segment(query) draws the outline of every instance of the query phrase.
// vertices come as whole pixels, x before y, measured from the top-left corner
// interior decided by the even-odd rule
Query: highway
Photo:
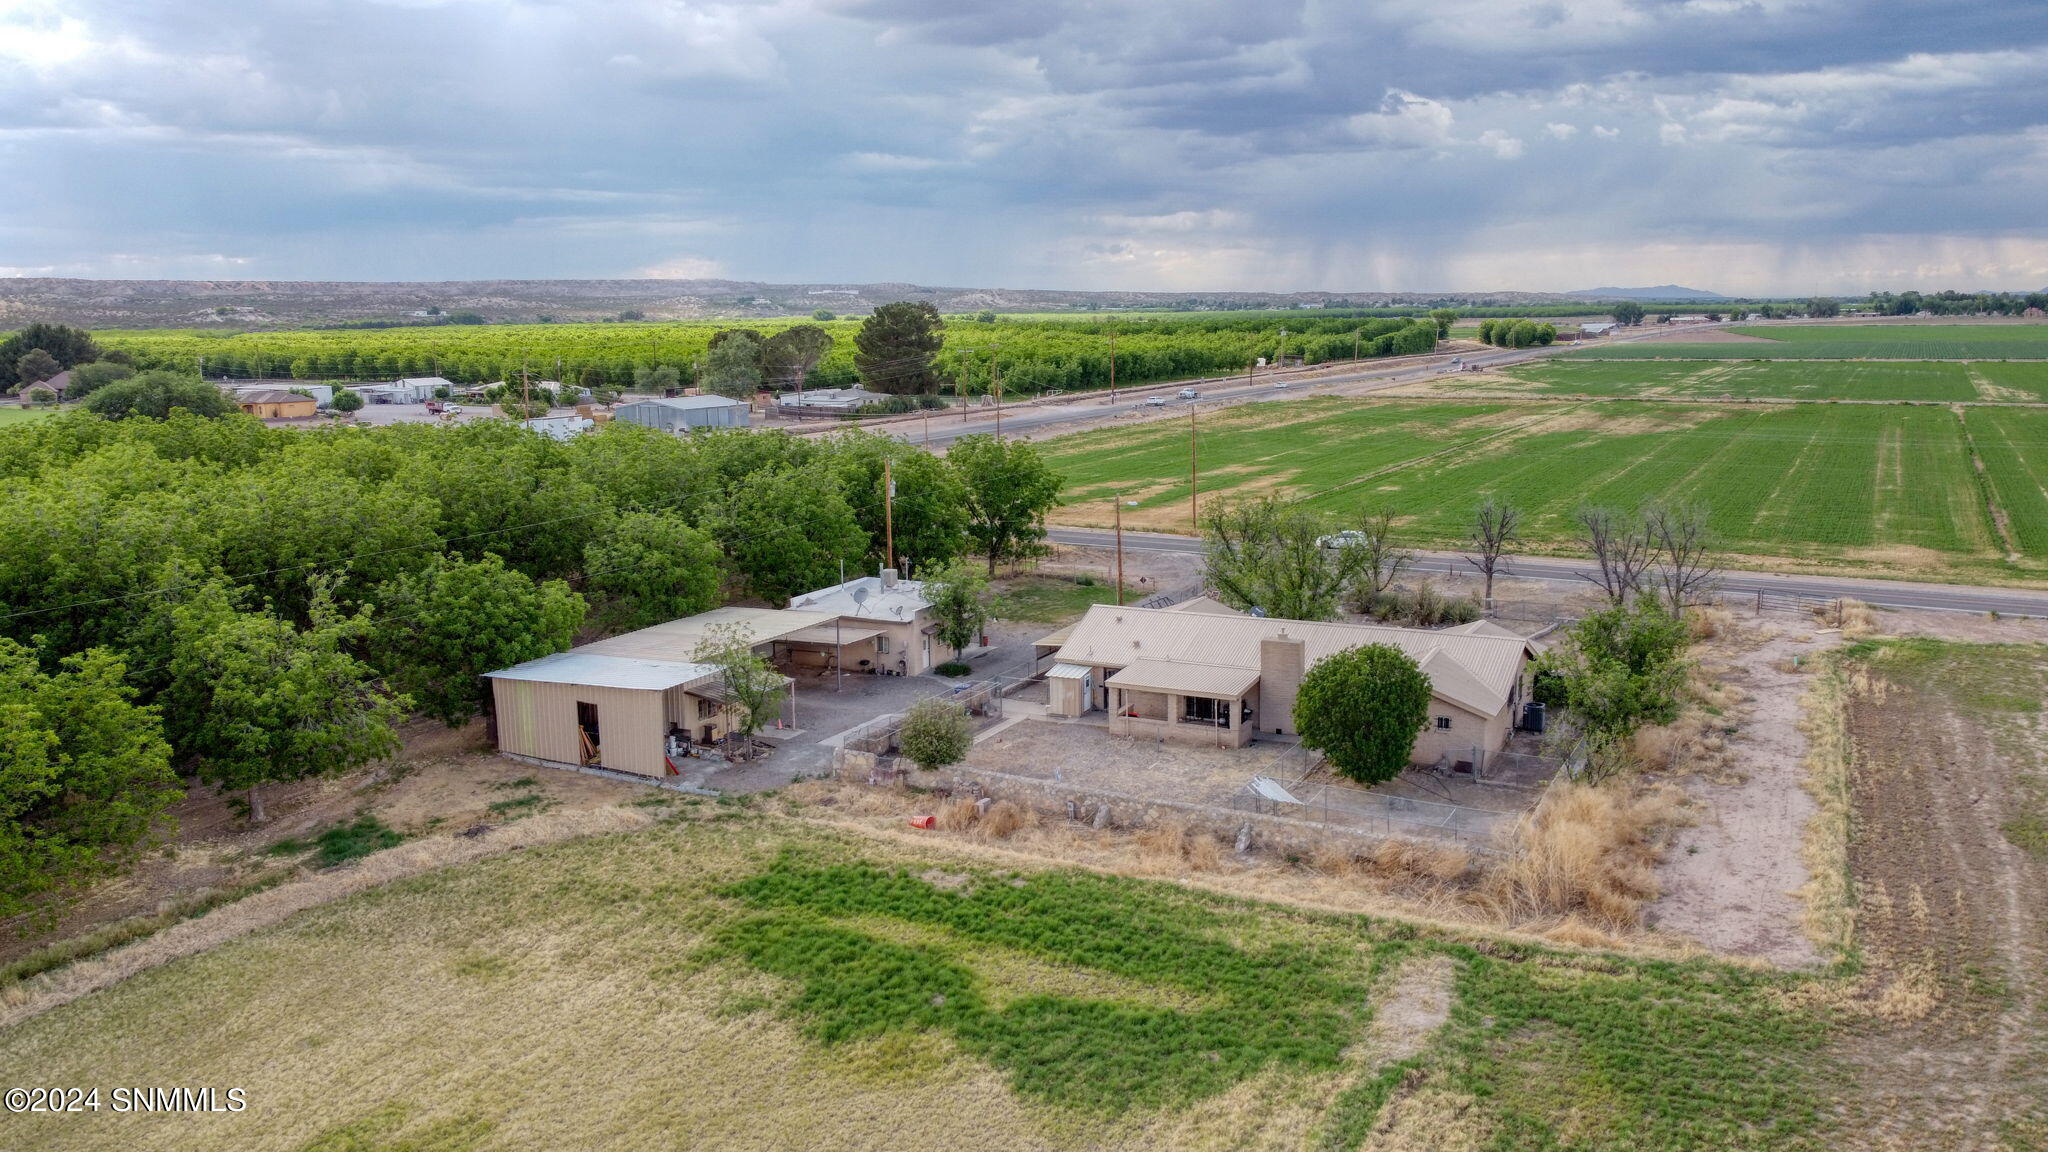
[[[2048,591],[1922,583],[1860,578],[1729,571],[1722,574],[1719,589],[1724,596],[1798,597],[1820,600],[1849,597],[1877,607],[2039,617],[2048,617]],[[1503,573],[1513,577],[1580,584],[1595,571],[1589,561],[1552,557],[1516,556]],[[1123,533],[1124,550],[1201,554],[1203,542],[1193,537],[1128,531]],[[1106,530],[1054,527],[1050,532],[1051,541],[1068,546],[1114,548],[1114,533]],[[1458,553],[1418,552],[1414,571],[1474,573],[1474,569]]]

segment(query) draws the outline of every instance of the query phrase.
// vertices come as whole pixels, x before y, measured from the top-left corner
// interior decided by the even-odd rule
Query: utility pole
[[[1357,329],[1354,334],[1354,360],[1361,358],[1362,348],[1362,329]]]
[[[992,353],[991,366],[991,391],[994,399],[995,409],[995,438],[999,444],[1002,438],[1001,425],[1001,391],[998,365]]]
[[[1122,492],[1114,493],[1115,507],[1115,535],[1116,557],[1115,579],[1116,587],[1116,604],[1122,607],[1124,590],[1123,551],[1121,527],[1121,508],[1123,504]]]
[[[893,505],[894,487],[891,461],[885,456],[884,465],[885,512],[885,566],[893,569],[895,565],[893,554]]]
[[[1197,496],[1198,477],[1197,462],[1197,436],[1196,419],[1197,401],[1190,401],[1189,407],[1190,417],[1190,501],[1191,529],[1199,534],[1199,526]]]

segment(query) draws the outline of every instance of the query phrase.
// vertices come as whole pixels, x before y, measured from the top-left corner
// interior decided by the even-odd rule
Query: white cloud
[[[1481,134],[1477,141],[1480,146],[1490,148],[1499,159],[1515,159],[1523,155],[1525,148],[1522,140],[1498,129],[1489,129]]]
[[[1208,210],[1202,211],[1185,210],[1171,213],[1151,215],[1108,214],[1097,217],[1097,221],[1104,227],[1121,231],[1156,232],[1195,232],[1242,228],[1249,223],[1249,218],[1243,213],[1225,210]]]
[[[629,275],[639,278],[672,279],[718,279],[727,277],[727,266],[718,260],[692,255],[679,255],[663,261],[637,269]]]
[[[1545,131],[1553,138],[1560,141],[1570,140],[1578,134],[1579,129],[1573,124],[1557,122],[1550,122],[1545,125]]]
[[[1613,139],[1621,136],[1621,129],[1595,124],[1592,130],[1595,136],[1602,139]]]
[[[1398,149],[1440,147],[1450,143],[1455,117],[1448,105],[1403,90],[1389,88],[1385,94],[1378,112],[1353,115],[1346,123],[1354,138],[1368,146]]]
[[[1687,139],[1687,129],[1684,124],[1673,121],[1666,121],[1659,126],[1659,141],[1666,145],[1683,145]]]

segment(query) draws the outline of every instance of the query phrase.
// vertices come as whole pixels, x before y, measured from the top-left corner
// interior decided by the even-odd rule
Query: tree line
[[[1060,483],[1030,444],[965,436],[942,458],[890,438],[856,431],[815,438],[741,429],[673,436],[618,422],[562,443],[505,422],[277,430],[236,412],[203,417],[177,402],[222,394],[196,377],[141,373],[152,402],[116,413],[74,412],[0,431],[0,472],[11,494],[0,510],[0,691],[14,728],[0,759],[0,916],[12,914],[130,860],[189,778],[241,792],[259,816],[263,784],[342,770],[390,753],[398,720],[414,713],[458,725],[489,709],[482,673],[566,648],[578,634],[638,626],[749,597],[774,604],[882,563],[884,462],[893,474],[895,563],[918,574],[970,557],[989,570],[1038,550]]]
[[[857,384],[888,394],[984,394],[997,384],[1009,395],[1104,388],[1110,383],[1112,332],[1116,383],[1131,384],[1238,372],[1259,358],[1310,363],[1429,352],[1446,327],[1429,317],[1368,317],[1316,311],[1100,320],[995,320],[948,324],[929,304],[903,302],[883,306],[864,320],[493,325],[229,333],[174,331],[104,334],[98,339],[132,357],[137,366],[236,379],[370,380],[438,375],[460,384],[489,384],[528,375],[591,390],[640,388],[642,374],[659,369],[673,374],[677,386],[751,395],[750,389],[825,388]]]

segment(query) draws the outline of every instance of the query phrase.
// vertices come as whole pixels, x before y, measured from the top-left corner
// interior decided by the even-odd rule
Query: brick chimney
[[[1258,714],[1260,731],[1264,733],[1293,732],[1293,709],[1304,670],[1304,645],[1301,639],[1288,637],[1283,629],[1278,635],[1265,637],[1260,640],[1260,681]]]

